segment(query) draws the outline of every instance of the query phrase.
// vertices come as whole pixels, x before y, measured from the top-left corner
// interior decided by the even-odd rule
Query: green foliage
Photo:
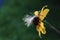
[[[52,5],[50,3],[51,1],[49,1],[47,0],[47,2],[45,0],[44,1],[43,0],[7,0],[4,3],[3,7],[0,9],[0,40],[60,40],[60,36],[58,36],[59,34],[54,31],[54,30],[51,29],[47,26],[47,24],[45,25],[47,30],[47,34],[42,36],[42,39],[39,38],[35,28],[35,26],[32,26],[28,28],[24,25],[24,23],[22,19],[26,14],[29,14],[31,12],[33,13],[33,11],[35,11],[35,10],[40,10],[42,8],[42,6],[44,6],[44,5],[48,4],[48,5],[51,10],[49,13],[46,19],[51,23],[55,25],[55,28],[57,26],[60,21],[55,20],[55,17],[59,20],[60,20],[60,19],[57,18],[58,16],[57,15],[58,15],[57,12],[59,13],[59,11],[57,11],[58,10],[58,8],[55,8],[56,5],[54,5],[53,2]],[[57,9],[54,11],[53,9]],[[51,14],[55,12],[55,14]],[[59,27],[60,25],[57,28],[59,28],[60,29]],[[55,12],[56,10],[57,12]],[[51,16],[53,16],[52,18]],[[56,15],[56,16],[53,15]],[[53,6],[52,5],[53,5]],[[57,15],[56,15],[57,14]],[[57,17],[56,16],[57,16]],[[54,19],[53,19],[54,18]],[[56,25],[55,24],[56,24]]]

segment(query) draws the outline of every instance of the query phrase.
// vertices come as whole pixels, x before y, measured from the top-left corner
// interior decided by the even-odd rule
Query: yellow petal
[[[44,34],[46,34],[46,30],[44,26],[44,24],[45,23],[41,22],[37,25],[36,29],[38,33],[39,37],[41,37],[41,33]]]
[[[41,38],[40,26],[38,24],[36,28],[36,29],[40,38]]]
[[[36,11],[34,12],[35,16],[38,16],[38,13],[40,12]]]
[[[44,8],[48,6],[46,5],[45,5],[41,10],[40,15],[39,13],[39,18],[43,21],[47,14],[48,14],[49,10],[48,8]]]
[[[41,27],[40,30],[42,34],[46,34],[46,30],[44,26],[44,23],[42,21],[40,24]]]

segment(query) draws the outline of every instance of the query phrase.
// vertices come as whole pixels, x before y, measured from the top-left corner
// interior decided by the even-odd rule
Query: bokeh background
[[[42,35],[42,38],[39,38],[38,33],[37,33],[34,25],[29,27],[28,29],[26,25],[25,27],[23,20],[22,20],[25,15],[28,14],[32,13],[32,15],[35,10],[40,10],[44,5],[48,5],[48,7],[50,10],[50,11],[46,18],[44,19],[46,20],[60,31],[60,0],[0,0],[0,40],[60,40],[60,34],[55,31],[48,26],[50,25],[45,24],[46,30],[47,30],[47,34],[46,35]]]

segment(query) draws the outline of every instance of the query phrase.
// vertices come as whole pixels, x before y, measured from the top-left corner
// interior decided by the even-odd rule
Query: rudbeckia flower
[[[41,37],[41,33],[44,34],[46,34],[46,29],[43,22],[45,18],[49,11],[49,8],[48,10],[47,5],[45,5],[45,7],[44,5],[40,11],[36,11],[34,12],[34,16],[26,15],[26,17],[22,20],[25,20],[23,21],[27,23],[25,25],[29,26],[28,27],[33,23],[35,26],[36,24],[36,29],[38,33],[39,37]]]

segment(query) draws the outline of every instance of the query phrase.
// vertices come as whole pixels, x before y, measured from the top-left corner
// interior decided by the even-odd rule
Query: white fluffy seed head
[[[25,23],[25,25],[27,25],[28,28],[32,23],[33,19],[37,16],[33,16],[27,15],[23,18],[23,20]]]

